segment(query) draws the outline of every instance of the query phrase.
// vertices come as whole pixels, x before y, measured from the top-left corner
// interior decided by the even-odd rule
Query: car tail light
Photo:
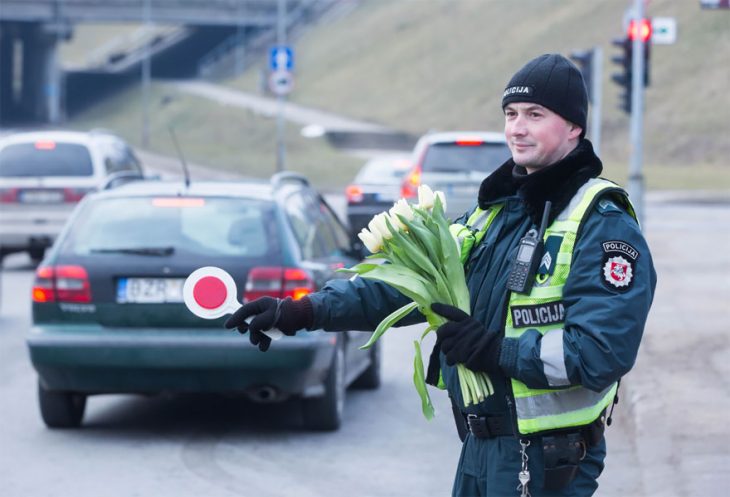
[[[412,198],[417,196],[418,187],[420,186],[421,182],[421,168],[420,164],[416,164],[406,176],[405,176],[401,186],[401,196],[404,198]]]
[[[85,195],[94,189],[88,188],[64,188],[64,202],[71,203],[79,202]]]
[[[41,303],[46,302],[54,302],[56,298],[53,279],[54,271],[52,267],[48,266],[41,266],[36,271],[35,279],[32,291],[32,301]]]
[[[357,203],[362,202],[363,198],[363,191],[361,187],[356,185],[349,185],[346,189],[346,198],[349,203]]]
[[[34,143],[35,148],[38,150],[53,150],[56,148],[56,144],[54,141],[48,140],[39,140]]]
[[[14,203],[18,202],[18,188],[0,188],[0,203]]]
[[[255,267],[250,270],[243,295],[244,303],[265,296],[280,298],[292,297],[295,301],[314,291],[314,283],[308,273],[302,269],[277,267]]]
[[[308,273],[301,269],[288,268],[284,270],[283,293],[283,298],[292,297],[293,300],[297,300],[314,291],[314,284]]]
[[[161,198],[152,198],[152,205],[155,207],[179,208],[196,207],[204,207],[206,202],[204,198],[178,197],[161,197]]]
[[[62,302],[85,303],[91,302],[91,289],[86,269],[80,266],[70,265],[61,265],[57,266],[42,266],[37,269],[32,294],[33,302]]]
[[[456,140],[456,146],[480,146],[484,144],[484,140],[477,138],[468,137],[464,137]]]

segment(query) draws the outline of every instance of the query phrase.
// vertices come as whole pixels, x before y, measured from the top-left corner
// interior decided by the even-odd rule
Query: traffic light
[[[638,23],[634,20],[630,21],[628,29],[628,37],[632,43],[635,38],[639,37],[642,43],[644,54],[644,62],[643,83],[645,87],[650,85],[650,73],[649,69],[650,65],[650,52],[652,32],[652,26],[651,19],[647,18],[643,18]]]
[[[620,54],[612,57],[612,61],[622,67],[622,72],[612,74],[612,80],[618,84],[623,90],[620,96],[621,100],[620,104],[620,108],[629,114],[631,110],[632,93],[633,41],[638,36],[642,42],[644,57],[644,62],[643,83],[645,87],[649,85],[650,78],[649,78],[651,34],[651,20],[645,18],[637,22],[632,20],[629,25],[625,37],[613,39],[612,44],[620,48]]]
[[[621,51],[620,55],[613,56],[611,61],[621,66],[622,72],[612,74],[612,80],[622,88],[622,92],[620,95],[620,104],[619,108],[630,114],[631,112],[632,88],[632,40],[627,36],[623,38],[615,38],[612,42],[613,45],[619,47]]]
[[[575,62],[583,77],[586,86],[589,102],[594,103],[594,94],[592,76],[593,69],[594,49],[589,50],[575,51],[571,52],[570,57]]]

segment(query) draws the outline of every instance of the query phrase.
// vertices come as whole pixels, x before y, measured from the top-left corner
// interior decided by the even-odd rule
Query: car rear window
[[[491,172],[495,170],[511,156],[508,146],[503,143],[483,143],[479,145],[462,145],[454,143],[439,143],[431,145],[427,150],[422,166],[422,172],[447,172],[468,171]]]
[[[355,179],[355,183],[390,184],[395,182],[399,183],[402,178],[409,169],[410,163],[406,160],[380,160],[368,162],[358,173]]]
[[[0,150],[0,177],[93,176],[93,171],[92,159],[86,146],[72,143],[62,143],[50,141],[40,141],[33,143],[26,143],[9,145]]]
[[[272,204],[264,201],[216,197],[128,197],[119,198],[95,199],[86,204],[74,221],[62,251],[79,255],[102,253],[126,252],[164,249],[176,254],[209,256],[263,258],[274,261],[280,259]]]

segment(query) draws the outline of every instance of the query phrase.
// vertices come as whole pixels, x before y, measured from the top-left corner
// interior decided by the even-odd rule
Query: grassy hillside
[[[629,117],[617,110],[619,90],[609,77],[615,69],[609,58],[618,52],[610,40],[621,34],[623,12],[631,2],[627,0],[363,0],[351,14],[308,31],[296,44],[296,89],[291,98],[297,102],[419,133],[432,129],[502,129],[500,95],[509,76],[531,57],[548,52],[568,54],[571,50],[602,46],[604,54],[604,91],[603,156],[611,176],[623,182],[629,154]],[[651,58],[651,86],[646,93],[645,136],[645,159],[649,186],[657,189],[696,186],[730,188],[730,99],[724,91],[730,79],[730,12],[701,10],[698,0],[654,0],[649,4],[648,15],[677,18],[679,39],[675,45],[653,46]],[[257,74],[253,71],[228,84],[251,91],[257,91]]]
[[[226,107],[203,99],[182,94],[166,83],[154,83],[151,91],[150,136],[149,151],[177,157],[168,127],[172,126],[187,160],[194,163],[236,171],[248,176],[267,177],[276,172],[276,121],[238,109]],[[290,125],[287,129],[287,168],[307,175],[317,187],[324,189],[340,189],[352,179],[363,162],[335,151],[324,140],[303,138],[299,134],[299,127]],[[136,146],[141,146],[142,113],[140,88],[130,88],[75,117],[68,122],[69,127],[83,130],[101,127],[112,130]]]

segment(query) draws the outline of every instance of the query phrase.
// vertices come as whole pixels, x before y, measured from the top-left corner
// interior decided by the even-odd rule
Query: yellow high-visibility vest
[[[590,180],[579,189],[570,202],[546,230],[544,241],[553,236],[562,239],[555,260],[548,264],[552,269],[549,274],[538,274],[530,294],[510,293],[505,329],[505,338],[517,338],[529,329],[535,329],[543,336],[541,342],[541,355],[548,380],[555,389],[531,389],[517,379],[510,379],[514,396],[516,421],[519,434],[528,435],[548,431],[587,425],[596,420],[603,410],[613,402],[617,389],[617,382],[600,392],[596,392],[579,385],[570,385],[565,369],[563,349],[563,334],[564,312],[562,301],[564,286],[569,276],[573,252],[577,236],[589,210],[601,195],[611,192],[621,197],[630,214],[636,219],[636,215],[625,191],[608,180],[597,178]],[[460,242],[462,262],[466,262],[472,249],[481,239],[501,209],[502,205],[495,205],[486,210],[477,209],[470,217],[466,227],[453,224],[451,230]],[[541,319],[520,319],[527,315],[537,316]],[[540,325],[535,321],[548,323]]]

